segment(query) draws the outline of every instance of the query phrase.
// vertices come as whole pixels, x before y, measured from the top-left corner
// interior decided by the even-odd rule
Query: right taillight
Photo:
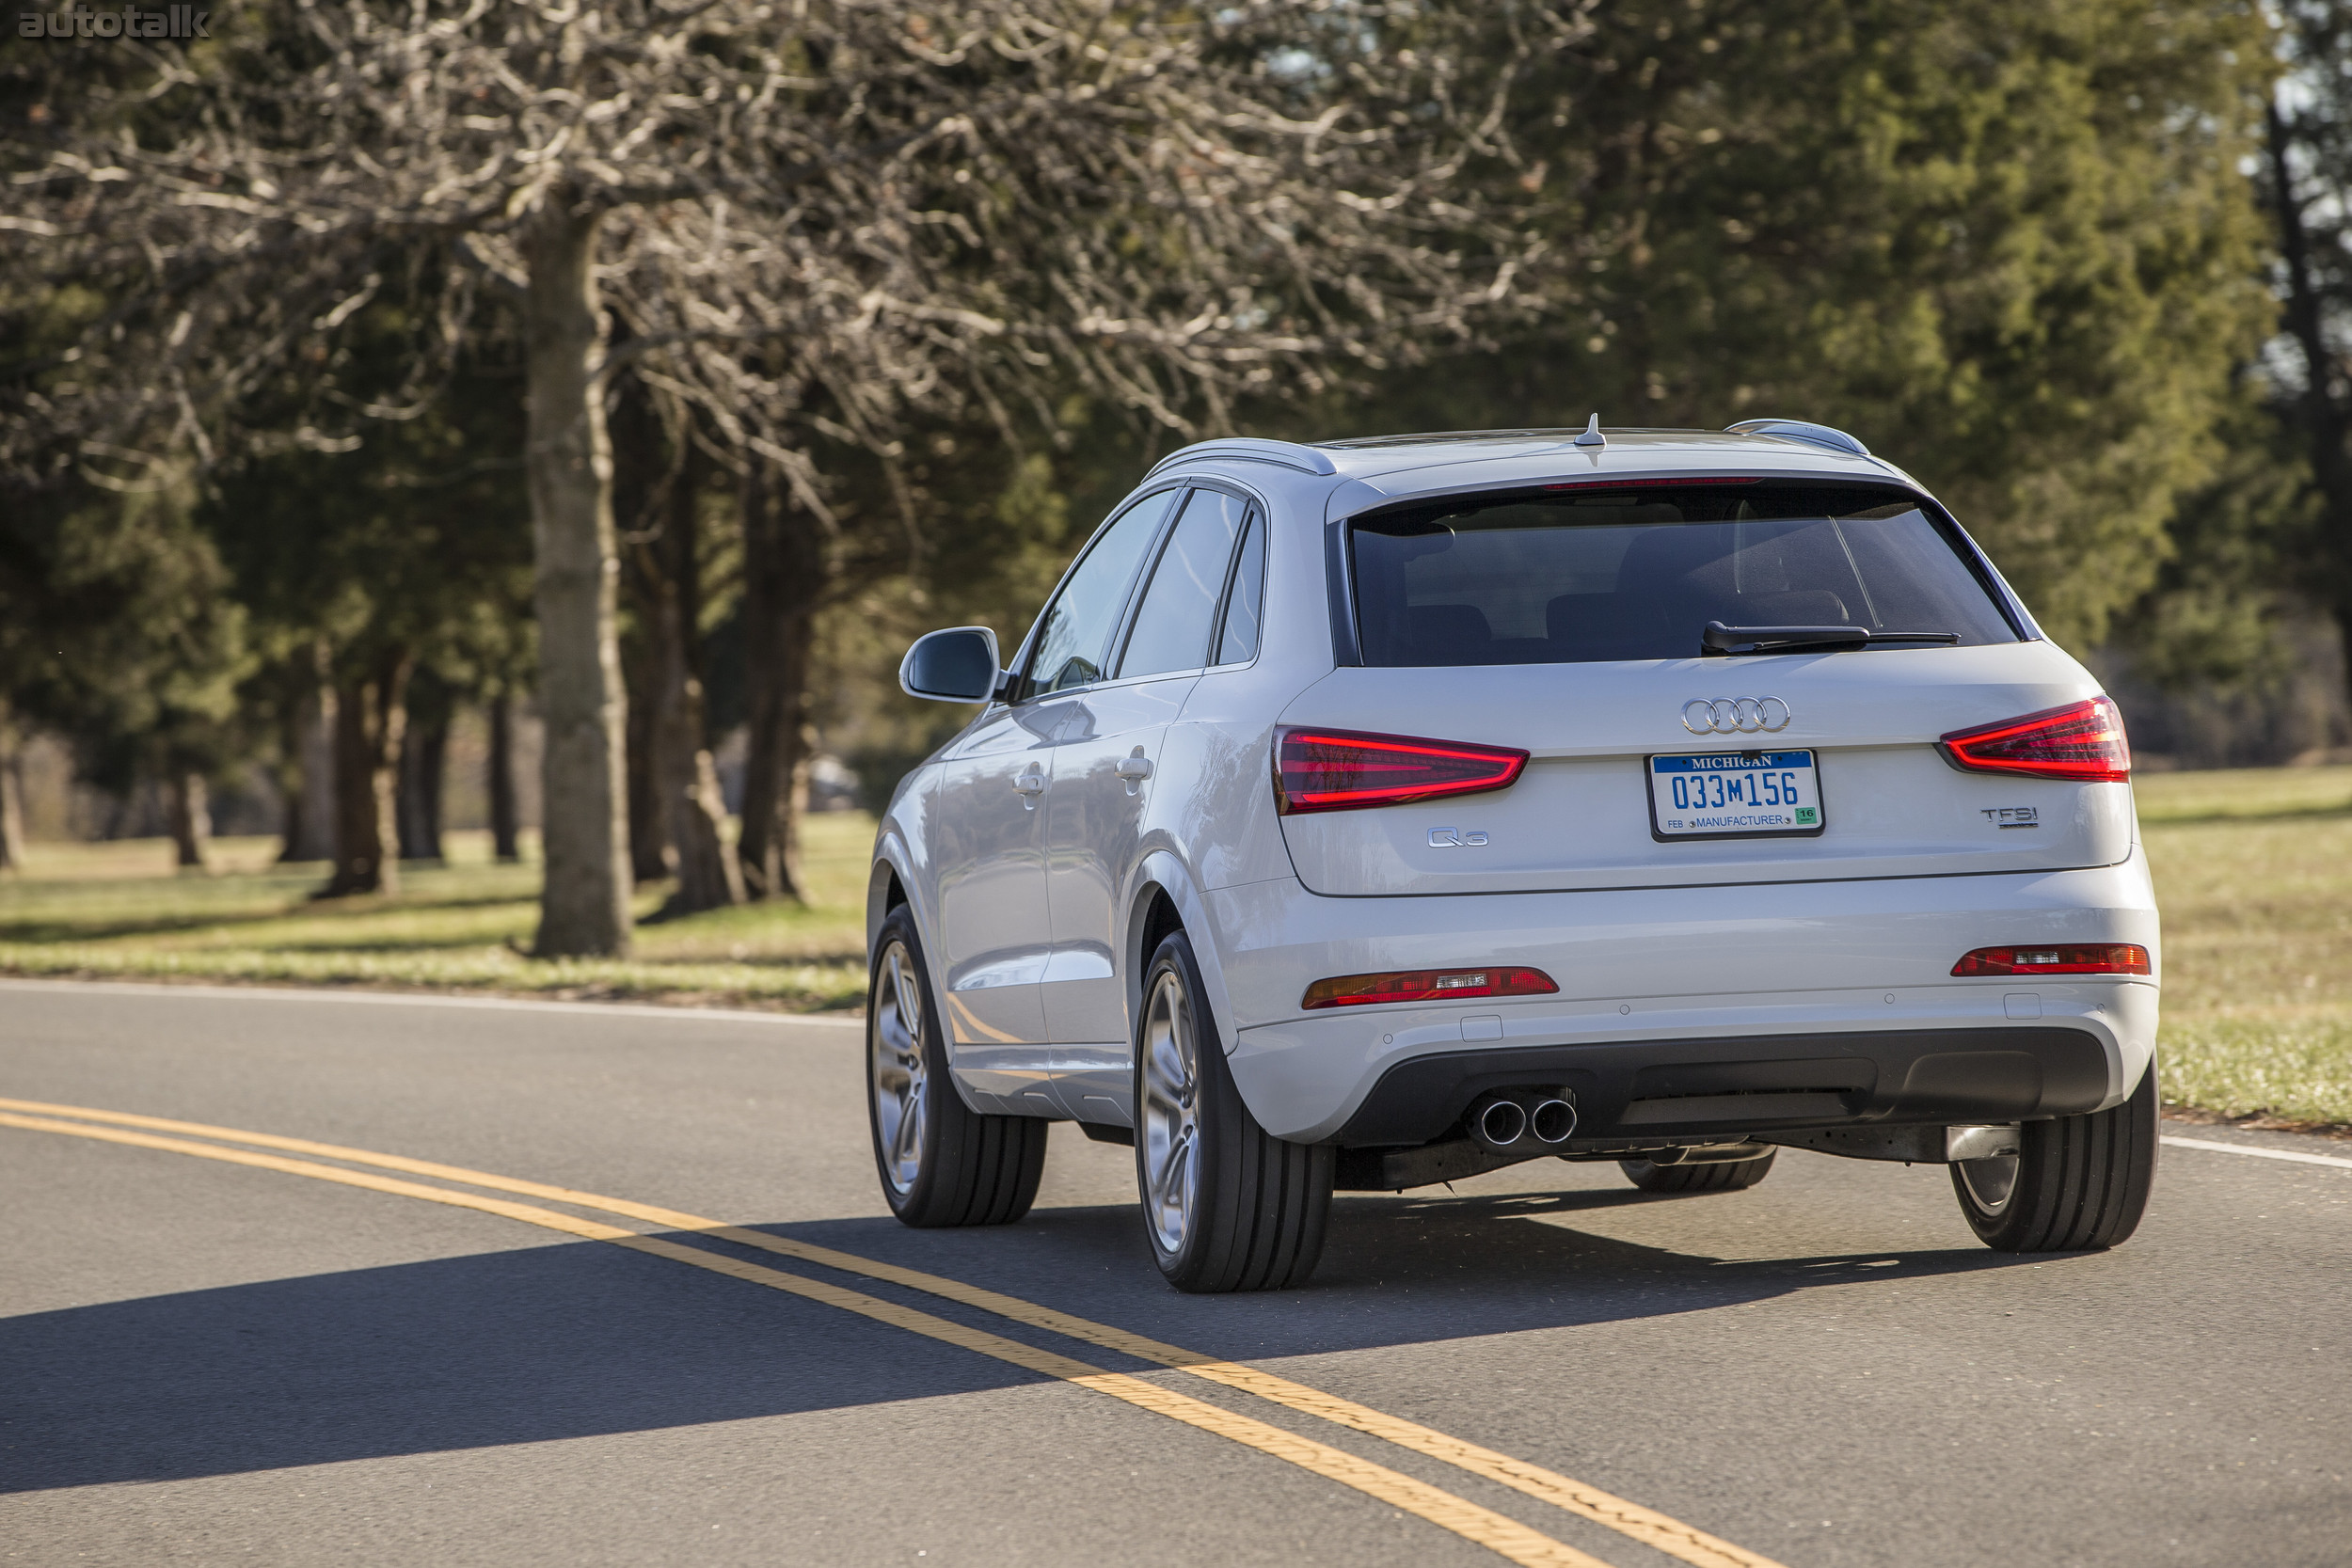
[[[1953,976],[2019,976],[2105,974],[2150,974],[2150,955],[2143,945],[2125,943],[2029,945],[1979,949],[1963,956],[1950,972]]]
[[[1523,750],[1359,732],[1302,727],[1279,730],[1275,746],[1277,803],[1283,814],[1375,807],[1506,788],[1518,777],[1530,755]]]
[[[2075,704],[1941,736],[1938,746],[1954,765],[1969,770],[2005,772],[2087,782],[2124,782],[2130,777],[2130,752],[2117,705],[2103,694]]]

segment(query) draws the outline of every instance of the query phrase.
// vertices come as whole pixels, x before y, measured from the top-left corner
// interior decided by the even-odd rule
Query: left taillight
[[[1503,789],[1518,780],[1530,755],[1523,750],[1352,731],[1296,727],[1278,730],[1275,748],[1276,789],[1282,814],[1368,808]]]
[[[2104,695],[2062,707],[2042,711],[1994,724],[1944,735],[1938,745],[1955,765],[1968,770],[2015,773],[2086,782],[2123,782],[2129,779],[2131,762],[2128,744],[2119,709]]]

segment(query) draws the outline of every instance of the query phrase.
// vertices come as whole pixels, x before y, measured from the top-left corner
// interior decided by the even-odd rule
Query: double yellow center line
[[[806,1275],[534,1205],[374,1173],[383,1170],[548,1201],[727,1243],[920,1292],[1178,1370],[1372,1436],[1549,1503],[1700,1568],[1781,1568],[1773,1560],[1571,1478],[1251,1367],[1206,1355],[966,1283],[660,1207],[438,1164],[302,1139],[98,1109],[0,1098],[0,1126],[81,1137],[256,1167],[479,1212],[676,1261],[793,1294],[1084,1387],[1256,1449],[1418,1516],[1529,1568],[1609,1568],[1599,1560],[1493,1511],[1343,1450],[1152,1383]]]

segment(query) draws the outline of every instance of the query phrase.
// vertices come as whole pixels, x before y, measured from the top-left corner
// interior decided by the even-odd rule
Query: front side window
[[[1708,621],[1742,627],[1856,626],[1871,632],[1951,634],[1962,646],[2019,640],[1948,527],[1907,494],[1885,487],[1757,483],[1742,485],[1659,486],[1458,499],[1357,520],[1349,530],[1362,663],[1371,666],[1440,666],[1694,657]]]
[[[1248,503],[1220,491],[1201,489],[1193,491],[1144,592],[1119,671],[1122,678],[1200,669],[1209,662],[1210,640],[1218,603],[1224,593],[1236,538]]]
[[[1039,622],[1021,699],[1094,684],[1104,678],[1108,647],[1126,604],[1129,591],[1145,554],[1182,491],[1172,489],[1146,497],[1100,532]]]

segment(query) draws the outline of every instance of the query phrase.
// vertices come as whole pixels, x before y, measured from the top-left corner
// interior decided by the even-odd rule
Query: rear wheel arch
[[[1144,976],[1161,942],[1170,931],[1184,931],[1192,945],[1207,1004],[1229,1052],[1241,1022],[1231,1006],[1222,965],[1219,941],[1207,904],[1184,862],[1171,850],[1159,847],[1144,856],[1132,877],[1133,891],[1126,901],[1127,920],[1117,946],[1128,1012],[1130,1043],[1142,1017]]]

